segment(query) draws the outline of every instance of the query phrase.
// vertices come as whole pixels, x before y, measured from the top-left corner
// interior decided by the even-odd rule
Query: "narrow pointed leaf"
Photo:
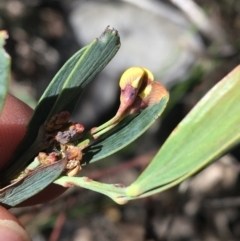
[[[8,89],[8,83],[10,72],[10,58],[6,52],[5,51],[3,47],[5,43],[5,39],[7,38],[7,33],[4,31],[0,31],[0,115],[4,104]]]
[[[126,194],[133,198],[148,196],[162,191],[179,183],[200,170],[204,167],[209,164],[231,148],[240,142],[240,132],[239,128],[240,120],[240,65],[228,75],[207,93],[202,99],[175,129],[161,148],[160,150],[146,169],[134,183],[127,188]]]

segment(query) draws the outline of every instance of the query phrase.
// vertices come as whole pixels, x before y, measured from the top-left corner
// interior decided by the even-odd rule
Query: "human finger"
[[[31,240],[26,231],[16,217],[14,217],[11,213],[1,206],[0,207],[0,241],[29,241]]]

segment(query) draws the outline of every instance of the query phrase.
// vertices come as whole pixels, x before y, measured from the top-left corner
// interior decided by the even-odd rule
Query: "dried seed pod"
[[[84,126],[82,124],[78,123],[73,123],[69,126],[69,130],[75,130],[77,134],[81,134],[84,130]]]
[[[49,154],[44,153],[46,152],[39,152],[38,156],[37,157],[38,161],[44,166],[52,164],[58,161],[60,156],[60,154],[56,152],[52,152]]]
[[[81,148],[73,146],[69,146],[66,152],[66,156],[68,160],[72,160],[75,159],[81,161],[82,159],[82,152]]]
[[[66,165],[65,168],[66,169],[70,170],[73,169],[78,165],[79,165],[79,161],[77,160],[69,160]]]
[[[76,135],[77,131],[75,130],[67,130],[65,131],[59,131],[54,138],[56,141],[62,144],[66,144],[70,142],[72,138]]]
[[[70,118],[70,113],[67,111],[63,111],[58,114],[53,115],[49,121],[47,123],[45,127],[45,130],[48,132],[52,132],[58,130],[60,130],[64,125],[65,124],[69,122]]]
[[[76,176],[82,168],[81,168],[80,164],[78,165],[77,165],[72,169],[67,171],[66,174],[67,176],[72,177]]]
[[[69,112],[67,111],[63,111],[59,113],[55,122],[57,124],[64,124],[68,122],[69,122],[71,116]]]

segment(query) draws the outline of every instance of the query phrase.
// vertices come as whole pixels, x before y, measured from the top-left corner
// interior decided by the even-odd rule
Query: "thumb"
[[[8,93],[5,103],[3,111],[0,116],[0,151],[1,155],[0,164],[0,170],[4,166],[11,157],[13,152],[17,147],[24,136],[26,131],[26,126],[32,114],[32,109],[28,106],[13,96]]]
[[[19,221],[18,221],[16,217],[15,217],[9,212],[4,208],[1,205],[0,208],[0,241],[29,241],[31,240]]]

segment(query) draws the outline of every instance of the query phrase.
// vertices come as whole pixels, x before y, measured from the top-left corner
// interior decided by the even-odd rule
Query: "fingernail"
[[[26,231],[17,223],[11,220],[0,220],[0,241],[31,241],[31,240]]]

